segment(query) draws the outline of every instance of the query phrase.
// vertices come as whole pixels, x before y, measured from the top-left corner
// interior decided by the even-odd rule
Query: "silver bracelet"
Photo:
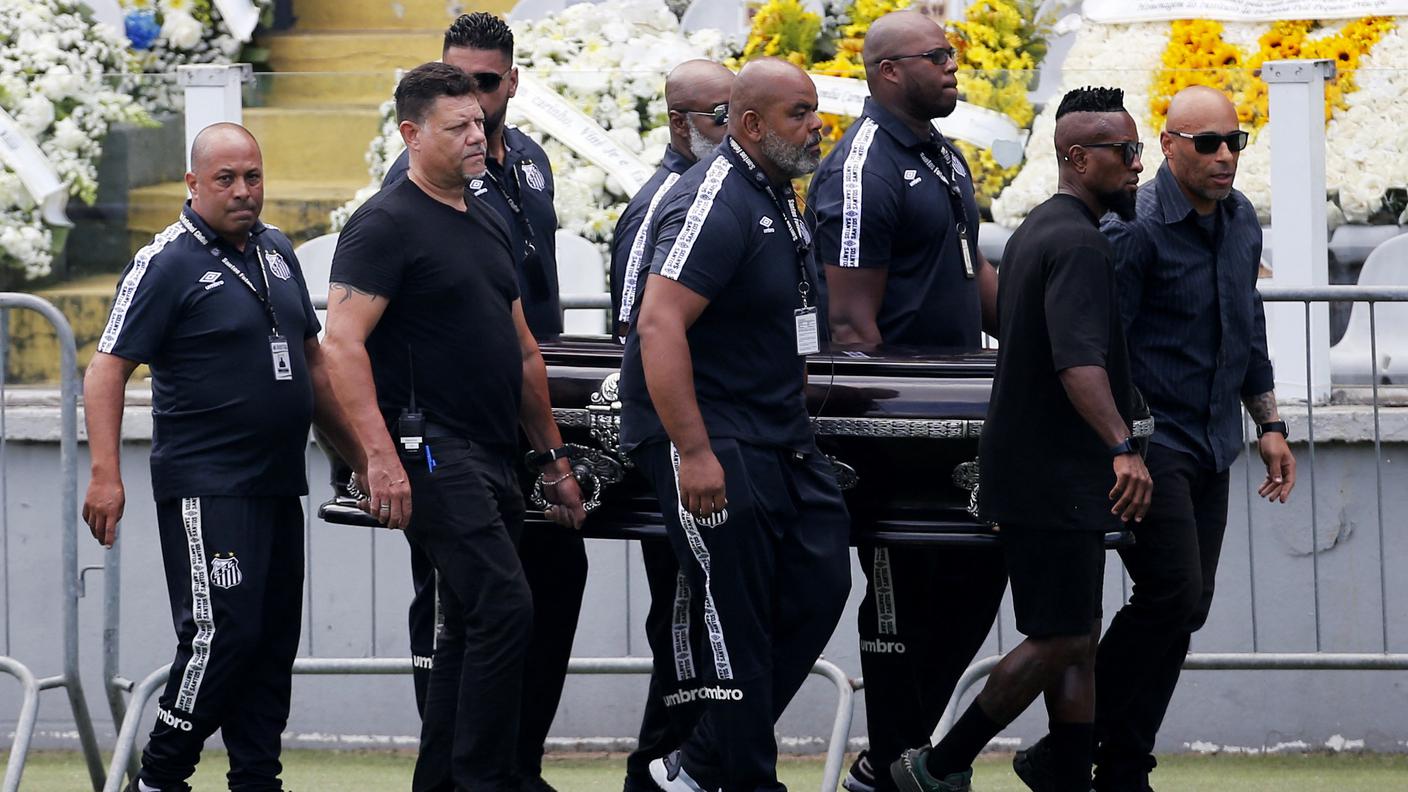
[[[555,479],[550,480],[545,477],[542,477],[542,482],[545,487],[559,484],[574,475],[570,472],[568,472]]]

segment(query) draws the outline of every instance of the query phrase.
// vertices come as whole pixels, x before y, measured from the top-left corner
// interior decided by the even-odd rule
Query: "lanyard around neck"
[[[244,284],[260,303],[270,323],[272,335],[279,336],[277,316],[272,302],[272,295],[262,250],[251,235],[248,243],[254,246],[264,287],[264,294],[260,293],[256,286],[242,270],[230,261],[190,220],[183,212],[179,219],[187,231],[201,244],[220,260],[227,269]]]
[[[729,136],[728,141],[733,152],[746,170],[751,178],[760,184],[782,216],[793,245],[799,270],[800,279],[798,286],[803,308],[809,307],[810,278],[807,269],[807,261],[810,245],[804,233],[804,222],[797,208],[795,196],[790,187],[781,195],[735,139]]]

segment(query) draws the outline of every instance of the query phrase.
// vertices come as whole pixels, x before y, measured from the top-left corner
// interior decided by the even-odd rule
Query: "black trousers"
[[[524,668],[518,744],[516,750],[518,772],[526,777],[540,775],[545,741],[556,713],[564,686],[587,577],[587,560],[583,540],[569,529],[553,526],[538,526],[519,538],[518,551],[534,604],[532,641]],[[435,643],[435,570],[426,554],[411,542],[411,563],[414,594],[408,612],[410,639],[417,710],[423,717]]]
[[[1151,443],[1146,462],[1154,483],[1153,501],[1144,522],[1132,525],[1137,543],[1119,552],[1133,583],[1130,601],[1115,615],[1100,644],[1097,660],[1096,725],[1096,787],[1102,790],[1138,789],[1152,767],[1155,739],[1176,686],[1192,634],[1202,627],[1209,613],[1228,509],[1228,474],[1200,465],[1194,456]]]
[[[690,592],[688,576],[683,573],[668,540],[643,540],[641,549],[651,601],[645,622],[646,635],[652,654],[654,667],[650,680],[636,749],[626,758],[628,789],[656,790],[648,770],[649,763],[678,749],[693,730],[702,711],[702,702],[697,698],[698,674],[692,659],[700,647],[700,611]]]
[[[194,773],[204,741],[219,728],[229,753],[228,787],[233,791],[281,790],[280,738],[288,718],[291,687],[290,670],[300,639],[304,561],[303,515],[299,497],[206,497],[158,500],[157,521],[177,647],[169,681],[158,703],[157,721],[143,754],[140,778],[152,787],[176,786]]]
[[[522,688],[522,669],[531,638],[534,606],[514,544],[525,511],[510,453],[490,450],[461,440],[429,438],[437,466],[432,473],[423,461],[405,462],[415,509],[406,535],[428,557],[436,571],[441,617],[425,699],[421,739],[412,785],[414,792],[473,790],[477,792],[518,792],[514,761]]]
[[[774,724],[799,689],[836,626],[849,591],[848,513],[829,463],[815,449],[808,455],[716,438],[711,443],[725,475],[728,506],[722,514],[702,523],[681,507],[676,486],[678,456],[671,444],[659,443],[636,449],[632,456],[657,491],[671,544],[703,612],[704,650],[679,662],[692,662],[701,682],[692,698],[703,701],[704,712],[682,748],[684,769],[701,783],[730,792],[780,792],[785,788],[777,781]]]
[[[861,665],[865,683],[864,695],[869,735],[870,766],[885,769],[906,749],[928,744],[960,676],[983,644],[996,617],[1008,581],[1002,553],[994,548],[955,548],[951,549],[861,546],[856,550],[867,578],[867,591],[858,613]],[[889,788],[888,772],[881,774],[881,787]]]

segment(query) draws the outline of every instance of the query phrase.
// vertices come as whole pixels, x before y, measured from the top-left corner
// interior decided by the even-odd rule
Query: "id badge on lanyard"
[[[794,319],[796,332],[797,352],[798,356],[804,356],[819,353],[818,315],[816,306],[808,306],[794,310]]]
[[[291,381],[293,377],[288,341],[280,335],[275,334],[269,336],[270,346],[273,364],[274,375],[275,381]]]
[[[958,169],[952,155],[943,144],[939,142],[938,148],[950,171],[947,175],[924,153],[920,152],[921,159],[939,178],[949,198],[964,267],[965,278],[972,279],[976,277],[976,268],[969,241],[967,215],[958,181]]]

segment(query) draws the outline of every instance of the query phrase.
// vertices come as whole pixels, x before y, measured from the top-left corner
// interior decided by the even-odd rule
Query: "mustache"
[[[466,150],[465,158],[468,158],[477,154],[483,156],[487,156],[487,147],[484,143],[471,147]]]
[[[815,146],[820,144],[822,137],[821,133],[819,131],[811,134],[808,138],[806,144],[807,147]]]

